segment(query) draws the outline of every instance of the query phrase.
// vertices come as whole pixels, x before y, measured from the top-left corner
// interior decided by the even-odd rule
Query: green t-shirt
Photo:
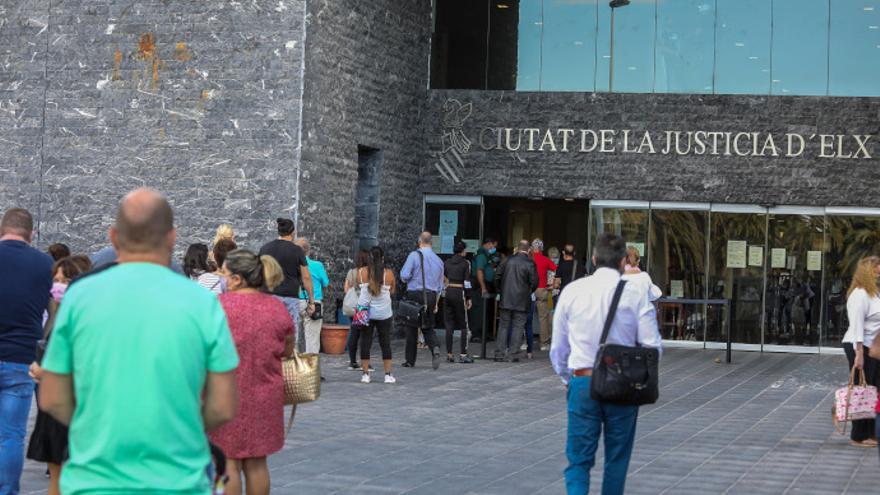
[[[53,374],[73,374],[76,405],[69,433],[70,459],[62,470],[61,489],[64,494],[157,493],[206,494],[211,492],[205,469],[211,460],[201,412],[201,396],[207,372],[229,372],[238,366],[238,358],[223,309],[214,294],[165,267],[148,263],[125,263],[75,282],[65,294],[42,366]]]
[[[485,281],[490,283],[494,281],[495,273],[499,261],[497,253],[489,254],[485,249],[481,247],[475,257],[472,273],[476,280],[478,270],[484,270],[484,275]]]

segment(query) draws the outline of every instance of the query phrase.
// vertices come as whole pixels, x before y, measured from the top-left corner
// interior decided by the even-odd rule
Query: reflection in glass
[[[541,54],[542,66],[541,89],[545,91],[592,91],[594,87],[595,63],[596,49],[595,45],[596,35],[597,0],[585,0],[574,2],[567,0],[543,0],[543,44]]]
[[[868,96],[880,96],[880,0],[831,0],[831,7],[829,89],[831,95]]]
[[[654,88],[654,92],[689,93],[711,93],[713,88],[714,38],[715,17],[714,2],[707,0],[657,0],[657,11],[656,70]]]
[[[706,286],[706,248],[708,217],[708,211],[660,210],[651,210],[649,251],[651,255],[648,271],[654,282],[663,292],[664,301],[658,304],[658,322],[663,338],[669,340],[692,340],[701,341],[705,340],[704,305],[684,304],[668,299],[704,299]]]
[[[728,252],[729,241],[744,241],[747,247],[764,249],[766,218],[765,214],[711,212],[711,233],[709,257],[709,299],[726,299],[730,301],[732,341],[738,343],[761,344],[761,319],[764,277],[764,267],[749,263],[748,248],[743,251]],[[707,341],[726,341],[726,335],[716,332],[721,326],[713,319],[721,317],[722,311],[709,312],[709,321],[707,327]],[[733,267],[742,265],[746,264],[744,268]]]
[[[656,5],[654,1],[648,2],[633,2],[628,6],[616,9],[614,32],[614,52],[613,57],[614,71],[612,92],[649,93],[653,91],[654,71],[654,51],[656,16]],[[611,10],[607,3],[603,1],[600,10]]]
[[[848,321],[846,313],[846,299],[847,291],[858,261],[865,256],[880,255],[880,217],[852,216],[827,216],[827,252],[825,262],[825,321],[821,346],[840,347],[842,338],[848,327]]]
[[[823,95],[827,94],[828,12],[828,0],[773,0],[772,78],[771,94]]]
[[[648,209],[631,209],[608,207],[592,207],[592,222],[590,233],[591,246],[595,245],[595,241],[600,233],[610,233],[621,235],[626,242],[646,243],[648,235]],[[648,254],[642,252],[643,262],[647,262]]]
[[[767,266],[767,280],[765,310],[765,344],[817,346],[819,342],[819,325],[821,308],[822,264],[809,264],[810,252],[817,253],[821,260],[824,241],[824,217],[805,215],[778,215],[770,214],[769,219],[768,240],[769,248],[765,255]]]
[[[717,7],[715,92],[722,94],[768,94],[770,89],[771,2],[764,0],[718,0]]]
[[[542,12],[542,6],[543,0],[519,0],[519,34],[518,41],[516,90],[521,91],[536,91],[540,89],[541,56],[542,44],[541,40],[543,27]]]

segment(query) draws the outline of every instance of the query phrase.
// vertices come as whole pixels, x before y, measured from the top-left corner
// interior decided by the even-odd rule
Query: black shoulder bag
[[[596,401],[636,406],[655,403],[659,395],[658,375],[659,353],[655,348],[637,346],[633,347],[606,343],[607,339],[626,281],[621,280],[616,287],[609,312],[606,318],[600,343],[593,369],[591,383],[591,398]]]
[[[424,256],[422,252],[417,250],[420,260],[420,266],[422,282],[422,292],[423,300],[422,304],[405,298],[400,301],[397,314],[398,318],[404,325],[420,327],[428,327],[428,318],[432,317],[428,310],[426,284],[425,285]]]

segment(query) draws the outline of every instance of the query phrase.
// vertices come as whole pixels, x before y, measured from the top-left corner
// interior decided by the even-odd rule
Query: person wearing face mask
[[[573,281],[586,276],[586,265],[576,259],[575,245],[571,243],[567,243],[564,247],[555,272],[554,283],[556,289],[560,291]],[[558,298],[558,294],[554,300],[554,307]]]
[[[475,290],[479,291],[472,300],[472,305],[468,319],[469,319],[474,342],[479,342],[482,337],[482,332],[484,321],[487,326],[487,339],[491,337],[491,324],[495,316],[495,305],[492,299],[496,296],[495,279],[495,274],[501,260],[497,250],[497,243],[494,238],[486,237],[475,255],[472,267],[472,275],[473,279],[472,286]]]
[[[29,441],[26,457],[37,462],[47,463],[50,477],[48,495],[58,495],[61,466],[68,456],[68,428],[43,411],[38,410],[33,431]],[[45,349],[44,343],[50,338],[56,313],[68,286],[74,278],[92,269],[88,257],[79,255],[66,257],[57,261],[53,267],[53,284],[50,292],[49,315],[45,328],[45,340],[39,343],[38,348]],[[42,370],[37,360],[30,365],[29,372],[32,379],[38,383],[42,375]],[[42,357],[38,351],[38,360]]]

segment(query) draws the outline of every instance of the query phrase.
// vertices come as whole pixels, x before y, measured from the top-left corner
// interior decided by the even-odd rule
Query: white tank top
[[[374,295],[369,292],[369,283],[360,283],[360,292],[358,306],[369,306],[369,319],[384,320],[391,318],[393,315],[391,303],[390,285],[383,284],[379,295]]]

